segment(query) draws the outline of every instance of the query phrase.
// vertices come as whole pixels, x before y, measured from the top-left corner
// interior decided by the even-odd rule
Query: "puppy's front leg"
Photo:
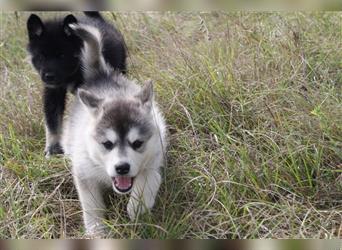
[[[105,209],[105,205],[99,183],[96,182],[96,180],[81,180],[75,176],[75,182],[81,204],[83,213],[84,224],[86,229],[86,233],[89,235],[94,236],[103,234],[105,231],[105,227],[103,223]]]
[[[142,172],[135,178],[131,195],[130,199],[128,203],[127,210],[129,216],[131,220],[134,220],[138,215],[146,212],[146,210],[150,210],[153,206],[155,202],[155,199],[161,183],[161,177],[157,169],[147,169]]]
[[[63,115],[65,107],[66,89],[62,88],[51,88],[45,87],[44,92],[44,109],[46,126],[46,140],[45,153],[46,157],[55,154],[63,154],[63,150],[60,143],[62,128]]]

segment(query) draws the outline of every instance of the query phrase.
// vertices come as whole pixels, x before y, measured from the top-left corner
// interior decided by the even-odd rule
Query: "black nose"
[[[123,175],[127,174],[130,170],[130,165],[127,163],[124,163],[120,164],[115,167],[117,174],[122,175]]]
[[[43,74],[43,80],[47,82],[50,82],[55,81],[56,78],[54,73],[48,72],[47,72]]]

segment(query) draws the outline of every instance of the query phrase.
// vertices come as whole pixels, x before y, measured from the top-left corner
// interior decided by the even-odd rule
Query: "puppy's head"
[[[71,80],[73,75],[77,72],[80,66],[80,56],[82,45],[81,39],[73,33],[68,24],[77,23],[77,19],[72,15],[68,15],[64,19],[56,20],[50,20],[43,22],[37,15],[33,14],[28,19],[27,24],[28,36],[29,38],[28,49],[31,55],[33,65],[39,73],[42,80],[49,87],[57,87]]]
[[[121,98],[118,96],[110,100],[101,99],[90,92],[83,90],[79,90],[78,94],[79,98],[93,119],[93,124],[88,132],[88,150],[92,158],[103,166],[112,180],[114,190],[119,193],[126,193],[130,191],[135,178],[142,169],[148,167],[145,165],[153,155],[153,150],[154,144],[152,138],[156,133],[151,107],[152,107],[152,84],[148,83],[144,87],[137,95],[126,98]]]

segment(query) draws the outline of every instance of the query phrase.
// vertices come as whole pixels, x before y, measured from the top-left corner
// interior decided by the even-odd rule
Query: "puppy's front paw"
[[[84,235],[88,238],[94,239],[97,238],[104,238],[106,235],[106,228],[103,224],[97,223],[94,225],[87,225],[86,228],[86,235]]]
[[[128,215],[131,221],[134,221],[140,214],[144,214],[146,211],[146,207],[138,201],[131,198],[128,203],[127,208]]]
[[[45,150],[44,153],[46,158],[48,158],[52,155],[64,154],[64,152],[62,146],[58,143],[54,143],[56,144],[48,145],[47,145]]]

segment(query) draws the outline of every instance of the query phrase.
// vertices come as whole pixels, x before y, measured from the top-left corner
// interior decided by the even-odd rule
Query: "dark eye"
[[[142,145],[143,143],[143,141],[137,140],[132,143],[132,148],[135,150],[139,149]]]
[[[109,150],[113,149],[114,145],[115,144],[110,141],[105,141],[107,142],[103,142],[102,145],[108,150]]]
[[[45,57],[41,54],[36,56],[32,59],[35,61],[42,61],[44,58]]]

